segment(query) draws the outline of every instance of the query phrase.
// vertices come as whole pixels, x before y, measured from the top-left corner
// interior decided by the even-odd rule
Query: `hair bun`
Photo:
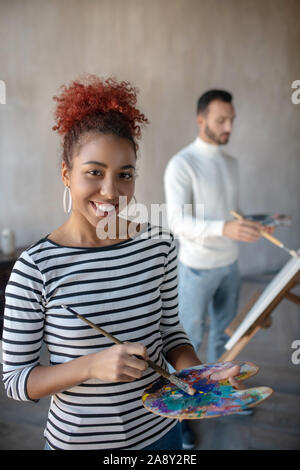
[[[60,95],[52,97],[57,103],[55,114],[55,120],[56,124],[52,129],[63,136],[67,134],[74,125],[79,122],[88,115],[106,114],[110,111],[115,111],[120,113],[127,119],[133,138],[139,138],[141,134],[141,126],[148,123],[148,119],[135,107],[137,100],[137,96],[138,90],[127,81],[118,82],[113,78],[103,80],[94,75],[87,75],[85,78],[71,82],[69,86],[62,85]]]

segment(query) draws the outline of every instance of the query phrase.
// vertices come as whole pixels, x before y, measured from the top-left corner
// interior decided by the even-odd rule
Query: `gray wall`
[[[58,227],[65,219],[62,207],[63,186],[59,169],[60,146],[57,136],[52,132],[54,103],[52,97],[61,85],[87,72],[131,81],[140,89],[139,104],[151,122],[144,134],[140,148],[139,177],[137,184],[137,198],[139,202],[164,202],[163,173],[169,157],[196,137],[195,103],[200,93],[211,87],[225,87],[234,93],[237,117],[233,135],[227,150],[238,158],[240,163],[240,206],[247,212],[271,211],[289,213],[293,218],[292,228],[280,228],[276,235],[292,248],[300,248],[299,182],[300,170],[300,106],[291,103],[291,83],[300,77],[299,30],[300,2],[296,0],[93,0],[0,0],[0,78],[6,82],[8,103],[0,106],[0,228],[8,226],[15,230],[18,246],[31,243]],[[263,239],[255,245],[241,245],[241,269],[246,274],[275,269],[287,260],[286,254]]]

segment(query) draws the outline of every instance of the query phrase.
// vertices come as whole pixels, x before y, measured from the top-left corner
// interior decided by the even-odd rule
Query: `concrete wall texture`
[[[137,200],[148,204],[164,202],[163,171],[170,157],[196,137],[195,104],[198,96],[208,88],[220,87],[233,91],[237,117],[233,134],[227,151],[238,158],[240,165],[240,205],[245,212],[281,212],[293,216],[293,226],[278,229],[276,234],[287,246],[300,248],[300,215],[298,210],[300,195],[300,106],[292,103],[292,82],[300,78],[300,2],[296,0],[51,0],[0,0],[0,79],[6,83],[6,104],[0,104],[0,228],[9,227],[14,229],[18,246],[32,243],[61,225],[65,219],[62,207],[63,185],[60,176],[60,144],[57,136],[52,132],[54,103],[52,99],[60,85],[87,73],[93,73],[106,78],[110,76],[130,81],[140,89],[139,104],[151,123],[144,132],[140,148]],[[255,245],[241,245],[240,265],[244,274],[275,270],[288,260],[286,253],[262,239]]]

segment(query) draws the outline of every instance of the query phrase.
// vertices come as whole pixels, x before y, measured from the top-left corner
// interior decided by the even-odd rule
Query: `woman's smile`
[[[95,201],[90,201],[90,203],[96,216],[99,217],[105,217],[115,215],[118,213],[119,205],[119,203],[111,203]]]

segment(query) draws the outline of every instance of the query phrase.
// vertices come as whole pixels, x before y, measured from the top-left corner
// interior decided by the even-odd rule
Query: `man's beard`
[[[220,140],[219,136],[218,136],[210,129],[208,125],[207,124],[204,131],[206,135],[206,136],[212,140],[215,144],[219,145],[223,145],[227,144],[230,136],[230,134],[225,133],[223,134],[228,135],[228,137],[226,141],[225,142],[221,140]]]

